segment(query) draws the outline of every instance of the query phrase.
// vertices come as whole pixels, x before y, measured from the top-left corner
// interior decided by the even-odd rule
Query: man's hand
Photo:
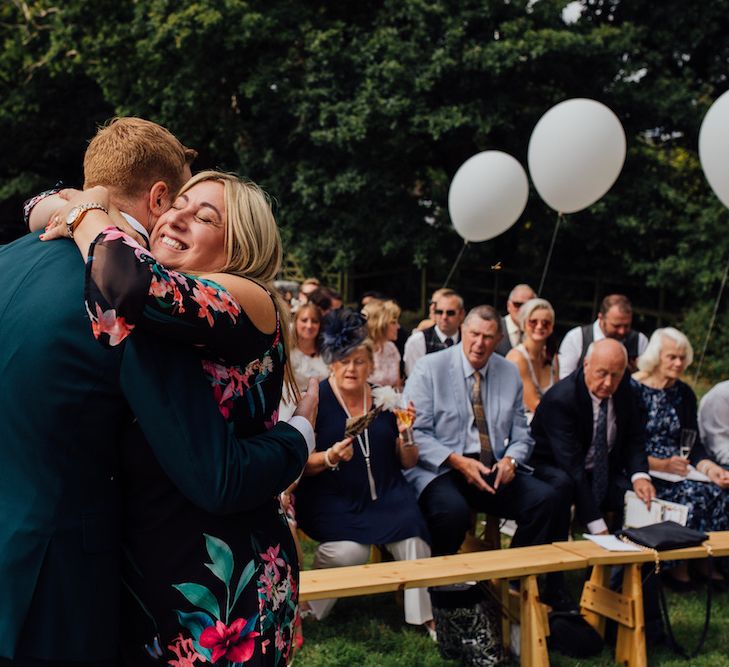
[[[294,416],[304,416],[310,423],[314,429],[315,425],[319,400],[319,383],[313,376],[309,381],[306,392],[297,405]]]
[[[478,460],[452,453],[448,457],[445,462],[452,468],[464,476],[468,483],[474,485],[481,490],[492,494],[496,493],[494,489],[484,481],[483,476],[491,473],[492,469],[486,466]]]
[[[496,470],[496,477],[494,483],[494,488],[498,489],[500,485],[505,485],[509,483],[514,479],[516,467],[511,461],[511,457],[504,457],[493,466],[491,470]]]
[[[642,478],[638,478],[633,483],[633,489],[636,495],[645,503],[647,508],[650,509],[651,502],[656,496],[656,492],[654,487],[650,480]]]

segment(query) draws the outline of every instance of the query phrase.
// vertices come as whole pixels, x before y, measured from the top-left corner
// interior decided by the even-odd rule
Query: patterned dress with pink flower
[[[125,597],[122,616],[122,664],[136,667],[149,664],[189,667],[210,663],[223,666],[285,666],[289,657],[298,590],[297,556],[291,535],[277,499],[262,497],[260,506],[250,511],[223,516],[213,515],[193,505],[168,479],[136,425],[124,436],[120,456],[124,491]],[[269,335],[257,329],[233,297],[217,283],[164,268],[146,250],[116,228],[102,231],[90,248],[85,291],[86,304],[94,335],[104,345],[115,346],[131,334],[165,337],[174,345],[192,345],[199,351],[201,368],[208,379],[219,409],[239,438],[260,433],[276,423],[284,370],[285,354],[279,326]]]

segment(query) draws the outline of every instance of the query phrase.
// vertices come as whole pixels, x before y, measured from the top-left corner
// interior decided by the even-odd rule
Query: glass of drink
[[[680,440],[680,456],[684,458],[688,459],[697,437],[697,431],[693,429],[681,429]]]
[[[414,416],[407,408],[407,403],[402,392],[397,391],[397,405],[392,409],[397,418],[399,424],[405,427],[403,446],[410,446],[414,444],[413,440],[412,427],[414,420]]]

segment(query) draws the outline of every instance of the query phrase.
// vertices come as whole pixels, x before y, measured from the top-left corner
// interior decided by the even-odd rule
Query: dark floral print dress
[[[126,665],[162,664],[183,667],[205,664],[279,667],[288,661],[297,600],[298,571],[295,547],[277,498],[264,498],[254,511],[222,516],[213,515],[191,504],[165,475],[136,424],[124,436],[120,454],[124,499],[125,591],[122,615],[122,663]],[[262,432],[276,423],[283,378],[285,355],[278,323],[275,332],[267,335],[258,330],[230,294],[216,283],[164,268],[150,253],[116,228],[107,228],[92,243],[87,264],[85,300],[94,335],[103,344],[113,346],[124,340],[135,328],[195,346],[221,412],[240,438]]]
[[[695,399],[690,389],[680,381],[667,389],[655,389],[632,380],[631,385],[639,401],[645,422],[647,455],[659,458],[667,458],[680,455],[680,438],[682,428],[692,428],[698,433],[696,418]],[[677,482],[670,482],[652,477],[659,498],[684,505],[689,507],[687,526],[702,531],[720,531],[729,529],[729,493],[713,483],[688,480]],[[680,414],[685,412],[691,415],[689,423],[682,424]],[[692,405],[683,405],[690,400]]]

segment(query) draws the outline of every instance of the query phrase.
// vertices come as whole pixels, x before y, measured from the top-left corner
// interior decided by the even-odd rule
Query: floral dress
[[[632,380],[631,384],[638,398],[645,423],[646,435],[646,454],[658,458],[669,458],[675,455],[680,455],[680,440],[682,428],[691,428],[697,431],[695,398],[691,401],[693,394],[687,386],[680,382],[666,389],[655,389]],[[664,481],[658,478],[652,478],[658,497],[664,500],[685,505],[689,508],[687,526],[702,531],[717,531],[729,529],[729,493],[712,483],[688,480],[677,482]],[[683,424],[680,415],[688,415]]]
[[[167,478],[136,424],[124,437],[120,452],[124,503],[125,593],[122,614],[122,664],[138,666],[153,664],[192,667],[199,664],[270,666],[287,665],[297,601],[298,568],[295,547],[277,498],[263,498],[256,510],[216,517],[192,504]],[[115,228],[107,228],[90,247],[84,296],[94,335],[103,345],[117,345],[136,328],[196,347],[219,409],[239,438],[259,433],[276,423],[286,357],[278,324],[274,333],[265,334],[257,329],[231,295],[217,283],[166,269],[133,240]]]

